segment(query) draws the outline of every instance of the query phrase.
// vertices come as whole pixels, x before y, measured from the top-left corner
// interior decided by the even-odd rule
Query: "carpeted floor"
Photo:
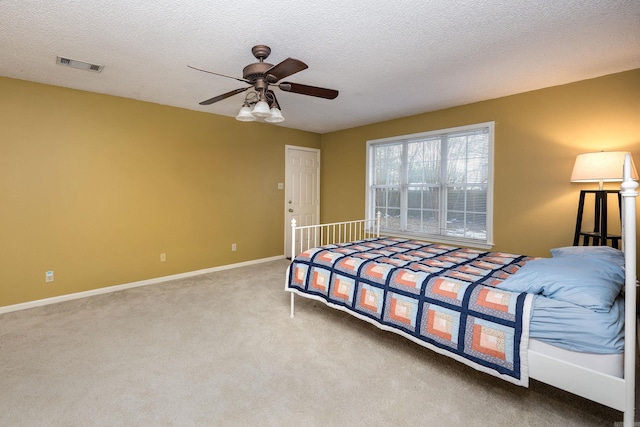
[[[296,318],[289,318],[289,294],[283,290],[287,260],[280,260],[0,315],[0,426],[403,426],[612,426],[623,418],[621,413],[535,381],[525,390],[426,350],[411,342],[311,300],[296,298]]]

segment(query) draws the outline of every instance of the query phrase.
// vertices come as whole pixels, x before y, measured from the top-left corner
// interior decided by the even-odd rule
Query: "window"
[[[389,234],[402,235],[445,242],[460,243],[483,247],[492,246],[493,142],[494,122],[473,125],[371,141],[367,141],[367,217],[372,218],[379,211],[382,215],[381,229]]]

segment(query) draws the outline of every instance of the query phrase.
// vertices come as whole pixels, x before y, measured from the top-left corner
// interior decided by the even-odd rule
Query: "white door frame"
[[[316,152],[316,175],[317,173],[316,188],[317,200],[315,212],[313,214],[317,224],[319,223],[320,215],[320,150],[321,149],[289,145],[285,145],[285,183],[284,206],[284,219],[285,223],[284,238],[284,244],[285,258],[291,256],[291,218],[290,205],[292,184],[290,174],[290,154],[292,150],[301,151]]]

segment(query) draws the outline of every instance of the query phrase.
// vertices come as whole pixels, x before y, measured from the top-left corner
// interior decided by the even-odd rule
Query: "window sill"
[[[483,242],[467,239],[448,238],[444,236],[426,235],[406,233],[403,233],[390,230],[385,230],[381,229],[380,231],[381,235],[392,237],[397,237],[408,238],[427,242],[459,246],[485,250],[489,250],[493,248],[494,244],[489,242]]]

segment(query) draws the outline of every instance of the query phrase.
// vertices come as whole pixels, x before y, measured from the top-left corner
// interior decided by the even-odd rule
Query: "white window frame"
[[[417,233],[386,230],[382,229],[384,234],[405,237],[415,238],[440,243],[461,245],[485,249],[493,248],[493,203],[494,181],[494,135],[495,121],[487,122],[431,131],[372,140],[366,142],[366,181],[365,212],[366,218],[375,218],[375,196],[372,190],[374,175],[374,168],[372,154],[374,146],[387,143],[400,143],[410,140],[433,137],[441,135],[483,129],[488,129],[488,178],[486,208],[486,240],[455,237],[438,234]],[[407,212],[406,188],[410,185],[404,180],[401,184],[402,189],[401,194],[401,211]],[[440,212],[446,211],[446,206],[440,206]],[[406,169],[406,159],[403,159],[403,169]]]

